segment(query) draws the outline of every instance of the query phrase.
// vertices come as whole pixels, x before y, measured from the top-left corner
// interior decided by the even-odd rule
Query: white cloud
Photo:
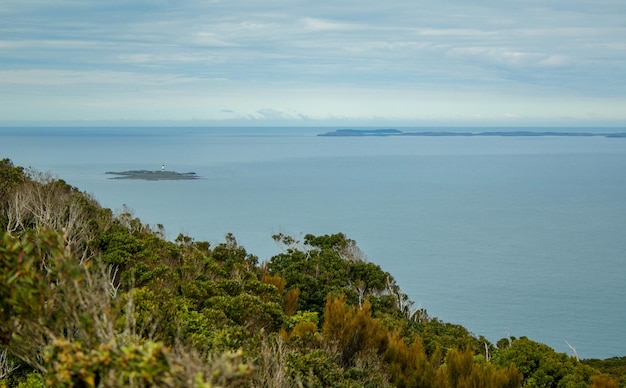
[[[175,83],[180,83],[181,77],[174,75],[154,75],[139,73],[115,71],[86,71],[64,70],[10,70],[6,71],[0,71],[0,84],[32,86],[70,86],[93,85],[97,84],[104,85],[149,85]]]
[[[365,26],[357,24],[341,22],[312,18],[305,18],[300,20],[305,30],[314,31],[347,31],[360,30],[365,28]]]
[[[218,36],[216,33],[208,31],[202,31],[194,34],[190,42],[201,46],[214,47],[235,47],[239,45],[228,41]]]
[[[0,12],[0,117],[16,117],[20,111],[28,119],[34,110],[41,118],[71,114],[84,105],[83,115],[103,116],[120,112],[118,116],[147,118],[157,110],[173,118],[197,117],[214,114],[216,118],[237,115],[262,120],[295,120],[299,118],[388,117],[407,119],[415,117],[537,117],[576,115],[583,110],[578,99],[583,98],[597,117],[626,117],[620,105],[626,95],[626,84],[614,81],[626,75],[626,28],[622,25],[626,7],[622,2],[524,2],[477,3],[391,0],[387,2],[355,1],[304,3],[281,0],[251,1],[115,1],[6,0]],[[225,105],[233,112],[219,111]]]
[[[551,55],[539,61],[538,64],[542,66],[553,67],[559,67],[571,65],[573,61],[572,59],[566,56],[562,55]]]
[[[522,67],[543,65],[548,66],[564,65],[567,61],[565,56],[555,55],[550,55],[539,53],[515,51],[505,48],[481,47],[461,47],[455,48],[448,51],[449,56],[465,57],[477,60],[484,60],[495,63],[505,65],[517,67]]]

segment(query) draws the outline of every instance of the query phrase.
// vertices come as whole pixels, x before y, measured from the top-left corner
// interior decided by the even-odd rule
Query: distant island
[[[151,170],[128,170],[130,171],[114,172],[107,172],[104,174],[117,175],[109,179],[123,179],[146,180],[154,181],[159,180],[192,180],[201,178],[194,172],[190,172],[182,173],[173,171],[159,170],[149,171]]]
[[[603,133],[581,132],[534,131],[504,131],[482,132],[462,132],[440,131],[405,132],[395,129],[339,129],[335,131],[320,134],[317,136],[340,137],[353,137],[376,136],[384,137],[391,136],[424,136],[439,137],[464,136],[468,137],[473,136],[500,136],[515,137],[548,136],[571,137],[598,137],[596,136],[611,138],[626,138],[626,133]]]

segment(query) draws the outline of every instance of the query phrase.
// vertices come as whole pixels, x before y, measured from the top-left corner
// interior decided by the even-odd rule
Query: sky
[[[323,0],[313,1],[291,0],[1,0],[0,11],[0,123],[191,123],[223,125],[536,125],[626,125],[626,2],[622,0],[519,0],[503,1]]]

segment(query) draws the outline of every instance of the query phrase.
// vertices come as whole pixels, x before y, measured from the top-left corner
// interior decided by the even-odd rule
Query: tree
[[[45,229],[63,231],[66,243],[71,250],[83,260],[93,257],[94,253],[90,248],[91,241],[95,238],[101,228],[110,218],[110,213],[100,208],[94,199],[72,187],[62,180],[55,179],[49,174],[38,173],[33,171],[28,179],[23,179],[11,187],[11,191],[7,195],[5,216],[6,230],[12,234],[18,234],[30,229],[40,231]]]
[[[533,341],[525,337],[521,337],[520,339],[514,340],[510,346],[498,351],[494,355],[494,362],[498,365],[504,367],[511,365],[515,365],[519,371],[524,375],[524,386],[551,387],[555,387],[559,386],[565,377],[575,372],[576,366],[575,360],[564,353],[558,353],[548,346],[544,344]]]
[[[6,159],[0,162],[1,192],[7,202],[0,216],[3,228],[0,237],[0,386],[81,386],[195,386],[249,384],[254,386],[475,387],[519,387],[523,372],[525,387],[614,387],[624,380],[624,359],[578,361],[537,342],[512,337],[499,341],[497,349],[482,337],[475,337],[464,327],[428,317],[424,309],[416,309],[391,276],[375,264],[367,262],[355,242],[340,234],[316,236],[306,235],[303,243],[282,235],[277,236],[284,252],[259,266],[257,257],[245,251],[231,234],[214,247],[181,234],[174,242],[164,240],[163,228],[153,231],[126,208],[117,215],[61,180],[26,175]]]
[[[392,312],[397,311],[395,299],[399,295],[404,296],[403,303],[408,299],[401,291],[389,273],[385,272],[377,265],[365,262],[354,241],[349,239],[341,233],[331,235],[315,236],[310,234],[305,236],[305,242],[301,243],[293,238],[281,235],[273,236],[287,246],[284,252],[271,258],[266,267],[271,275],[284,277],[286,289],[298,289],[298,309],[315,311],[323,315],[327,294],[344,294],[348,303],[359,304],[369,297],[372,306]],[[386,303],[389,298],[393,298],[393,303]]]
[[[379,321],[372,317],[371,312],[371,306],[367,300],[362,307],[350,307],[346,305],[345,299],[342,295],[334,299],[329,293],[327,300],[324,317],[323,330],[324,337],[338,348],[341,354],[341,365],[348,366],[353,364],[355,355],[363,351],[371,349],[378,353],[382,348],[385,339],[386,333]]]
[[[457,387],[462,388],[466,387],[505,388],[513,388],[521,386],[523,375],[512,365],[500,369],[496,369],[489,363],[479,363],[474,361],[474,352],[467,347],[464,351],[453,349],[449,351],[446,357],[444,366],[439,370],[439,374],[446,375],[447,382],[449,387]]]
[[[86,343],[101,341],[111,330],[110,321],[101,315],[102,310],[111,310],[112,287],[102,272],[91,273],[75,259],[67,249],[63,236],[55,231],[44,231],[38,232],[30,232],[18,239],[4,232],[0,239],[0,300],[0,342],[16,356],[41,371],[45,370],[40,360],[42,349],[58,337],[79,338]]]
[[[0,161],[0,230],[5,230],[8,225],[7,209],[11,195],[15,187],[26,181],[28,177],[23,168],[18,166],[14,166],[10,159],[5,158]]]

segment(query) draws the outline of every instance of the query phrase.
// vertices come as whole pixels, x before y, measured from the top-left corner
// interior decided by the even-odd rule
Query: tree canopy
[[[163,238],[162,226],[146,226],[127,209],[115,214],[90,196],[50,175],[29,172],[5,159],[0,164],[0,387],[79,387],[185,387],[250,386],[277,387],[307,386],[322,387],[616,387],[625,384],[626,359],[581,361],[526,338],[501,340],[495,345],[462,327],[428,316],[425,309],[415,309],[390,274],[364,258],[356,243],[341,233],[316,236],[307,234],[302,242],[285,235],[272,236],[284,251],[262,263],[229,234],[216,246],[181,234],[171,242]]]

